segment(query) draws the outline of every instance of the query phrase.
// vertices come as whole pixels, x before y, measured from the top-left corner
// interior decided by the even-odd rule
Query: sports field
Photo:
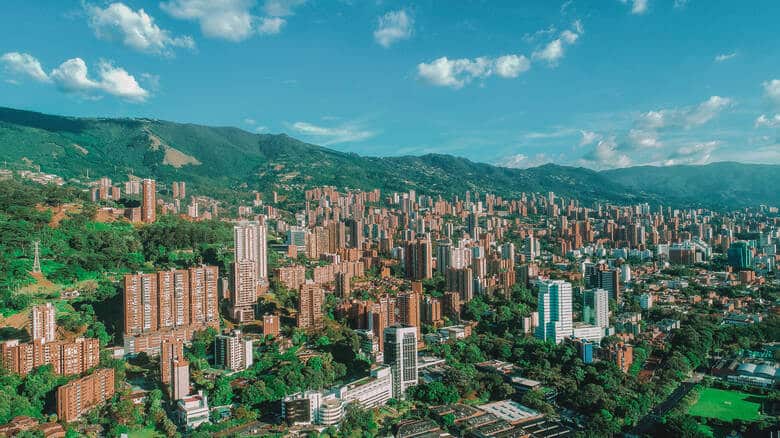
[[[716,418],[726,421],[732,421],[736,419],[747,421],[757,420],[760,416],[759,412],[760,410],[763,397],[737,391],[724,390],[711,388],[705,388],[700,392],[698,401],[689,409],[689,414],[695,416],[712,418]]]

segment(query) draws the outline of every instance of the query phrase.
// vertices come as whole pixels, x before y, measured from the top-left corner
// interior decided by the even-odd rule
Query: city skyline
[[[3,105],[52,113],[83,116],[145,117],[241,128],[254,133],[282,133],[338,150],[373,156],[446,153],[508,167],[526,167],[550,162],[601,169],[639,165],[701,164],[718,161],[780,163],[777,135],[780,89],[776,49],[759,43],[770,39],[778,5],[761,1],[746,7],[690,1],[608,1],[595,6],[581,1],[529,2],[520,7],[496,1],[488,9],[469,1],[456,8],[445,8],[437,1],[368,3],[301,1],[226,1],[217,6],[191,0],[164,1],[62,2],[49,14],[40,14],[41,5],[12,2],[0,22],[32,21],[31,25],[4,36],[0,47]],[[41,37],[40,28],[69,36],[63,39]],[[738,37],[720,29],[741,29]]]

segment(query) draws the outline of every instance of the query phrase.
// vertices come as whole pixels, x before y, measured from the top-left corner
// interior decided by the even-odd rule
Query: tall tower
[[[142,182],[142,198],[141,213],[142,221],[146,223],[153,223],[156,219],[156,181],[152,179],[144,179]]]
[[[538,314],[539,320],[535,335],[538,339],[559,343],[565,338],[571,335],[573,327],[572,308],[572,288],[570,283],[560,280],[545,280],[538,283],[539,290],[538,301]]]
[[[384,363],[391,367],[392,379],[392,394],[394,398],[403,399],[408,388],[418,384],[417,351],[417,328],[403,325],[394,325],[384,329]]]
[[[32,271],[34,273],[41,273],[40,256],[40,251],[39,247],[40,241],[35,240],[34,245],[34,261]]]
[[[234,227],[235,256],[233,275],[233,282],[234,286],[232,296],[232,317],[238,321],[246,321],[254,319],[254,307],[257,298],[259,246],[258,241],[259,227],[256,222],[241,222]]]
[[[41,340],[43,343],[55,341],[56,326],[55,309],[51,303],[45,303],[47,304],[37,305],[32,308],[31,315],[32,337],[33,341]]]
[[[605,328],[609,326],[609,308],[608,304],[609,298],[609,291],[602,289],[594,289],[584,291],[583,316],[584,322]]]

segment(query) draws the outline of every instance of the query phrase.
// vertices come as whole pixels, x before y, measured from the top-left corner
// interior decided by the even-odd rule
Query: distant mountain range
[[[420,193],[451,195],[467,191],[514,196],[524,192],[554,192],[586,202],[601,201],[620,203],[649,202],[653,204],[731,208],[762,204],[780,205],[780,166],[744,164],[727,162],[700,166],[634,167],[598,172],[590,169],[549,164],[529,169],[510,169],[439,154],[393,157],[366,157],[309,144],[285,135],[254,134],[233,127],[212,127],[145,119],[73,118],[0,107],[0,159],[12,165],[40,166],[41,171],[79,179],[107,176],[121,178],[130,173],[143,177],[153,177],[164,182],[183,180],[200,193],[227,196],[236,189],[300,193],[300,189],[321,185],[390,191],[416,190]]]

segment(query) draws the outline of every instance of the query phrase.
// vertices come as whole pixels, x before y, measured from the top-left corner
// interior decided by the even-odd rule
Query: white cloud
[[[28,76],[37,81],[42,82],[49,82],[50,80],[48,76],[43,69],[39,61],[31,55],[26,53],[10,52],[0,57],[0,61],[10,73],[21,75]]]
[[[780,126],[780,114],[776,114],[773,116],[768,116],[762,114],[756,119],[755,124],[755,128],[762,127],[776,127]]]
[[[389,11],[378,19],[378,25],[373,35],[376,42],[386,48],[399,41],[408,39],[412,36],[414,29],[414,19],[405,10]]]
[[[581,165],[599,170],[602,169],[627,167],[633,164],[631,158],[620,150],[614,137],[609,139],[600,140],[593,149],[582,157],[579,162]]]
[[[517,154],[502,158],[494,163],[495,165],[508,168],[519,168],[523,169],[528,168],[535,167],[552,162],[552,158],[543,153],[540,153],[530,157],[523,154]]]
[[[108,93],[128,100],[143,102],[149,97],[149,92],[141,87],[138,83],[135,78],[122,68],[116,67],[111,63],[107,61],[101,61],[98,65],[98,74],[100,78],[99,88]]]
[[[724,110],[733,104],[733,100],[726,97],[716,96],[712,96],[705,101],[695,107],[664,109],[644,113],[639,116],[638,123],[643,127],[647,129],[657,129],[669,127],[681,127],[690,128],[703,125],[719,115]]]
[[[64,62],[58,67],[51,71],[51,77],[56,84],[58,88],[65,92],[85,92],[95,90],[99,88],[99,84],[88,77],[88,69],[84,60],[80,58],[72,58]]]
[[[620,0],[622,4],[627,4],[630,2],[632,6],[631,9],[631,14],[639,15],[643,14],[647,12],[648,6],[648,0]]]
[[[314,138],[323,145],[328,145],[342,143],[362,141],[375,136],[375,132],[367,130],[351,125],[346,125],[338,127],[325,127],[299,121],[293,124],[292,128],[301,134]]]
[[[774,80],[767,81],[762,84],[766,95],[770,98],[779,102],[780,102],[780,79],[772,79]]]
[[[664,145],[659,141],[657,133],[653,131],[642,130],[638,129],[633,129],[629,131],[628,137],[631,143],[634,147],[639,149],[654,148],[659,148]]]
[[[257,133],[262,133],[267,131],[268,129],[268,127],[264,126],[257,126],[253,128],[253,131]]]
[[[717,149],[720,143],[717,141],[709,141],[707,142],[699,143],[689,146],[684,146],[679,148],[668,157],[664,164],[667,165],[692,164],[705,164],[711,161],[713,151]]]
[[[516,78],[522,73],[530,69],[530,61],[524,55],[507,55],[499,57],[495,61],[495,69],[498,76],[505,78]]]
[[[434,85],[455,88],[460,88],[475,78],[481,78],[486,77],[492,74],[491,66],[494,62],[488,58],[482,57],[471,59],[453,59],[451,60],[446,57],[441,57],[429,63],[420,63],[418,66],[418,72],[419,76]]]
[[[60,90],[67,93],[76,93],[88,97],[96,97],[95,93],[104,92],[130,101],[143,102],[151,95],[148,91],[139,85],[135,77],[122,68],[115,66],[108,61],[101,61],[98,65],[98,79],[90,78],[86,62],[78,57],[67,60],[54,69],[47,75],[38,60],[31,55],[12,52],[3,55],[0,59],[7,67],[15,73],[30,76],[41,82],[51,82]]]
[[[264,4],[264,10],[267,16],[284,17],[294,15],[294,9],[306,3],[307,0],[266,0]]]
[[[711,96],[708,100],[702,103],[687,115],[686,119],[688,126],[697,126],[705,124],[714,118],[723,110],[731,105],[734,102],[729,98],[718,96]]]
[[[168,55],[172,54],[172,47],[183,47],[192,49],[195,45],[194,40],[188,36],[173,37],[169,32],[156,25],[153,18],[142,9],[135,11],[123,3],[112,3],[104,8],[89,5],[85,7],[89,19],[89,23],[98,38],[112,41],[116,40],[133,49],[142,52]]]
[[[601,135],[595,132],[591,131],[582,130],[580,131],[582,138],[579,144],[580,147],[584,146],[589,145],[601,139]]]
[[[723,62],[731,59],[737,56],[737,52],[732,52],[730,53],[718,54],[714,59],[715,62]]]
[[[252,11],[255,5],[255,0],[171,0],[159,4],[161,8],[176,19],[199,21],[202,33],[208,37],[217,38],[235,42],[243,41],[254,35],[268,35],[279,34],[287,21],[283,17],[293,15],[295,8],[306,3],[306,0],[267,0],[264,4],[263,9],[265,13],[264,17],[257,16]]]
[[[279,17],[263,17],[260,21],[258,28],[258,33],[266,35],[272,35],[277,34],[281,32],[282,28],[286,23],[286,19]]]
[[[551,66],[555,66],[563,57],[565,53],[565,47],[575,43],[583,33],[583,28],[581,22],[578,20],[573,23],[571,30],[565,30],[560,33],[559,37],[549,42],[541,49],[534,51],[532,55],[533,59],[545,61]]]

